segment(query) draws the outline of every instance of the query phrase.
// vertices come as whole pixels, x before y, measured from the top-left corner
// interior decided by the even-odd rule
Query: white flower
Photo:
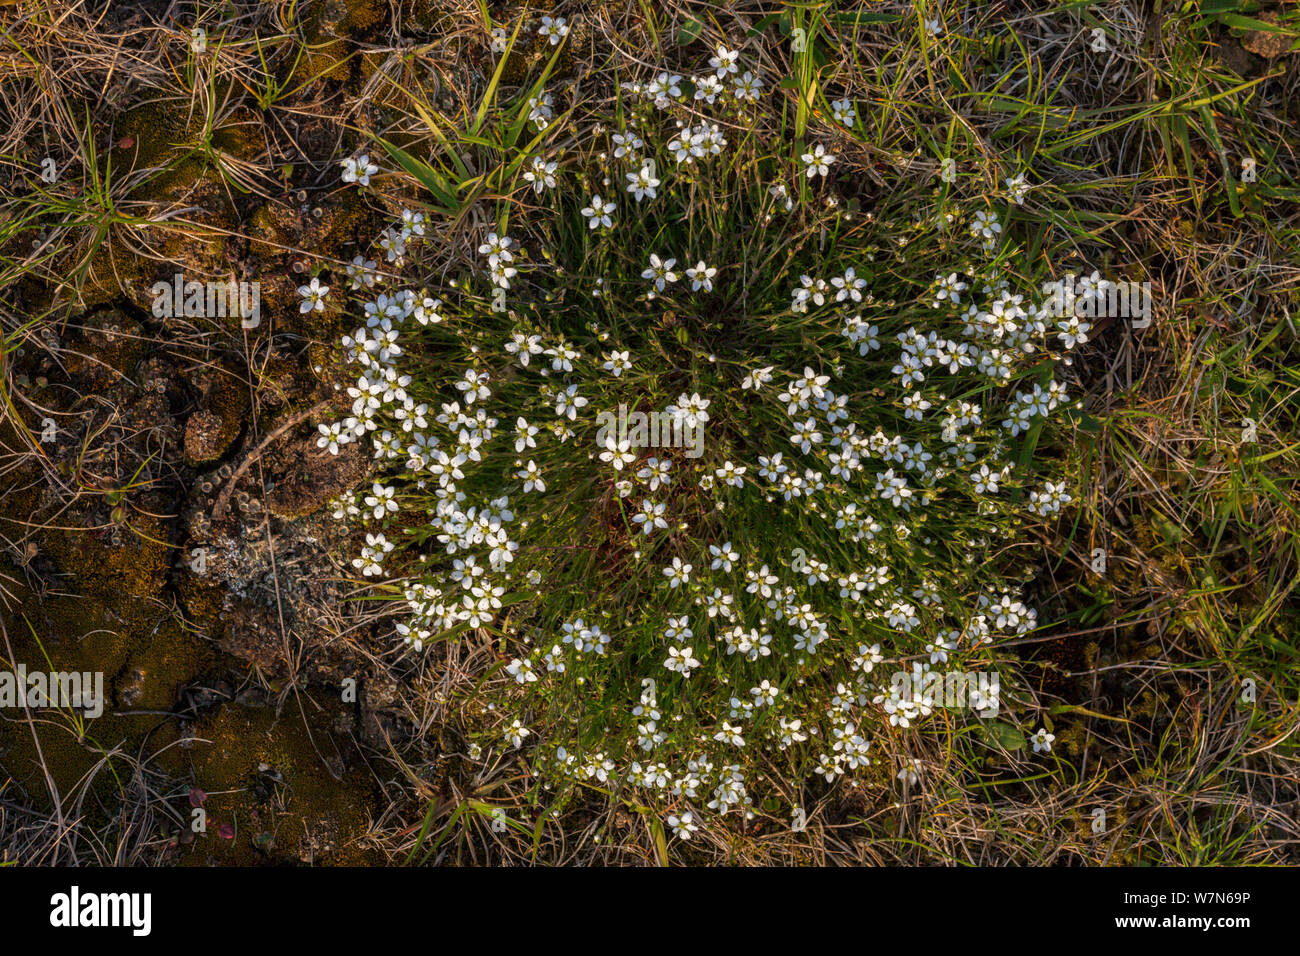
[[[513,255],[509,250],[514,241],[508,236],[500,236],[495,232],[490,232],[485,241],[478,248],[479,253],[487,256],[489,265],[495,266],[502,262],[507,263],[513,261]]]
[[[567,340],[561,338],[555,347],[546,350],[544,353],[552,357],[552,370],[557,371],[573,371],[572,361],[581,357],[580,352],[572,347]]]
[[[684,678],[689,678],[692,670],[701,666],[701,662],[693,656],[693,647],[670,647],[668,659],[663,664],[668,670],[681,673]]]
[[[914,786],[919,782],[920,776],[920,772],[923,766],[923,762],[918,759],[912,759],[897,773],[897,779],[905,782],[910,786]]]
[[[514,659],[505,669],[518,683],[522,684],[532,682],[536,682],[539,678],[528,661],[518,659]]]
[[[569,33],[569,28],[564,17],[553,18],[549,16],[543,16],[541,24],[537,32],[539,36],[548,37],[551,45],[558,45],[561,39]]]
[[[666,510],[666,504],[652,502],[648,500],[643,500],[641,510],[632,519],[633,523],[641,525],[642,534],[649,536],[655,528],[664,529],[668,527],[667,521],[663,516]]]
[[[631,173],[625,174],[629,184],[626,190],[632,194],[639,203],[645,197],[656,198],[656,189],[662,181],[656,177],[651,167],[647,165],[641,168],[637,173]]]
[[[864,278],[857,276],[855,267],[849,265],[842,276],[832,278],[830,282],[837,290],[835,297],[835,302],[842,302],[850,299],[854,302],[862,302],[862,291],[868,285]]]
[[[372,487],[372,494],[364,498],[365,505],[370,508],[373,518],[380,519],[390,512],[397,512],[400,508],[394,499],[395,489],[386,487],[375,481]]]
[[[998,484],[1002,473],[990,471],[987,465],[982,465],[978,472],[972,472],[970,477],[975,487],[976,492],[980,494],[996,494],[999,488]]]
[[[373,289],[377,276],[375,272],[376,264],[373,260],[367,260],[363,255],[357,255],[345,269],[346,273],[350,280],[351,289],[357,290],[363,287]]]
[[[727,145],[727,141],[717,124],[705,124],[684,128],[666,145],[666,149],[672,154],[675,162],[679,164],[692,164],[695,160],[719,155],[723,146]]]
[[[819,175],[825,177],[828,173],[830,164],[836,160],[836,155],[827,153],[823,144],[817,144],[811,152],[806,153],[801,156],[801,161],[805,164],[807,177],[811,179]]]
[[[386,252],[386,261],[392,263],[400,262],[405,254],[406,250],[406,241],[401,233],[390,228],[383,231],[377,243]]]
[[[698,101],[703,100],[712,105],[723,90],[721,79],[716,75],[702,76],[695,79],[696,87],[694,99]]]
[[[615,145],[614,152],[615,158],[630,157],[635,157],[640,149],[644,148],[644,141],[634,133],[619,133],[613,135],[613,141]]]
[[[353,567],[360,569],[364,577],[382,574],[382,563],[384,556],[394,548],[394,544],[387,541],[383,534],[366,534],[366,543],[359,558],[353,559],[352,563]]]
[[[1092,328],[1092,324],[1077,317],[1071,316],[1065,320],[1057,323],[1058,333],[1057,337],[1066,349],[1071,349],[1088,341],[1088,334]]]
[[[536,448],[536,443],[533,437],[539,433],[539,427],[529,424],[523,417],[517,417],[516,424],[516,432],[515,449],[516,453],[521,453],[527,448],[531,447]]]
[[[631,369],[632,365],[629,356],[629,351],[613,351],[604,355],[605,361],[601,367],[616,378],[621,377],[623,372]]]
[[[546,485],[540,474],[538,467],[534,461],[530,459],[520,471],[516,472],[516,476],[524,481],[524,492],[527,493],[535,490],[543,493],[546,489]]]
[[[995,212],[978,210],[974,215],[970,228],[970,234],[974,237],[984,239],[987,246],[996,240],[996,236],[1002,231],[1002,227]]]
[[[621,471],[625,465],[630,464],[635,461],[636,455],[630,448],[628,440],[617,441],[614,435],[608,435],[605,440],[604,450],[600,454],[600,460],[611,464],[617,470]]]
[[[494,285],[507,290],[510,286],[510,281],[517,273],[517,268],[500,263],[490,267],[489,274]]]
[[[588,404],[588,399],[577,394],[577,384],[571,384],[556,394],[556,417],[566,417],[571,420],[576,419],[576,413],[578,409]]]
[[[742,101],[756,102],[764,85],[762,79],[750,71],[746,71],[742,76],[733,81],[735,99]]]
[[[322,286],[318,278],[313,278],[309,285],[299,286],[298,293],[304,298],[300,305],[300,313],[306,313],[312,311],[324,312],[324,299],[330,290],[330,286]]]
[[[733,563],[739,561],[739,554],[732,549],[730,541],[720,546],[710,545],[709,550],[713,558],[711,565],[712,570],[720,569],[728,573],[732,571]]]
[[[1055,484],[1049,481],[1045,483],[1043,492],[1031,491],[1030,497],[1031,501],[1030,509],[1041,516],[1052,514],[1059,512],[1062,505],[1068,503],[1074,499],[1064,490],[1064,482]]]
[[[533,156],[529,167],[523,174],[524,179],[533,185],[535,193],[540,194],[546,189],[554,189],[556,185],[555,173],[557,169],[557,162],[547,162],[539,156]]]
[[[680,83],[683,78],[679,75],[662,72],[646,87],[646,94],[654,101],[656,108],[662,110],[667,108],[671,99],[678,99],[681,95]]]
[[[664,637],[669,640],[686,640],[693,637],[693,632],[689,627],[689,621],[687,615],[683,615],[679,617],[669,617]]]
[[[684,840],[689,840],[694,832],[698,832],[699,828],[693,821],[693,814],[688,811],[679,815],[669,815],[667,821],[674,834]]]
[[[649,266],[642,274],[642,278],[653,280],[657,291],[664,291],[666,283],[677,282],[678,276],[671,270],[677,261],[674,257],[661,261],[657,254],[650,253]]]
[[[531,97],[528,104],[530,109],[529,120],[534,123],[539,130],[543,130],[549,125],[549,121],[553,118],[553,99],[550,93],[544,93],[539,97]]]
[[[697,391],[689,396],[683,392],[677,400],[676,404],[667,406],[666,413],[673,415],[675,420],[682,422],[684,426],[693,429],[698,427],[710,419],[707,409],[711,405],[711,400],[702,398]]]
[[[717,741],[729,744],[732,746],[741,747],[745,746],[745,741],[742,735],[740,727],[724,720],[721,725],[721,729],[715,734],[713,739]]]
[[[711,293],[713,286],[712,280],[717,273],[717,268],[709,266],[702,260],[686,270],[686,275],[691,281],[693,291],[703,290]]]
[[[710,58],[709,65],[714,68],[716,76],[720,78],[724,77],[728,74],[737,72],[738,66],[739,51],[729,49],[723,44],[718,44],[714,56]]]
[[[520,747],[526,737],[530,736],[531,731],[524,726],[519,719],[514,719],[510,725],[505,729],[504,734],[505,740],[516,748]]]
[[[404,642],[416,651],[422,650],[425,642],[431,640],[432,632],[426,628],[406,623],[398,623],[395,629],[402,638]]]
[[[517,356],[520,365],[528,367],[532,355],[544,354],[544,350],[541,344],[541,337],[537,335],[530,335],[518,330],[511,332],[511,341],[506,343],[504,347],[507,353]]]
[[[773,366],[770,366],[757,369],[747,374],[742,383],[742,390],[752,389],[756,391],[761,390],[762,386],[771,382],[772,378]]]
[[[674,557],[671,565],[663,569],[663,573],[668,579],[671,588],[675,588],[689,581],[691,572],[693,568],[691,564],[682,562],[679,557]]]
[[[608,228],[612,226],[611,214],[617,209],[617,203],[603,201],[599,195],[595,195],[591,200],[590,205],[581,209],[581,214],[588,219],[589,228],[595,229],[601,226]]]
[[[657,457],[651,457],[646,460],[645,465],[637,474],[637,478],[647,482],[651,491],[657,490],[661,485],[666,486],[672,484],[669,475],[672,463],[670,459],[661,459]]]
[[[369,154],[362,154],[356,158],[348,158],[342,161],[343,170],[342,181],[349,183],[355,182],[362,186],[368,186],[370,182],[370,176],[378,172],[378,167],[370,162]]]
[[[317,426],[320,436],[317,441],[317,447],[328,449],[332,455],[337,455],[339,451],[339,446],[351,440],[351,436],[343,436],[343,423],[335,422],[328,426],[321,424]]]
[[[421,325],[440,324],[444,319],[438,311],[443,304],[441,299],[424,296],[413,307],[412,314]]]
[[[715,476],[726,484],[733,487],[742,487],[744,483],[743,476],[747,469],[745,466],[737,466],[729,460],[715,471]]]
[[[1009,199],[1013,204],[1022,205],[1029,189],[1025,174],[1021,173],[1005,180],[1005,187]]]
[[[1034,752],[1046,751],[1050,753],[1052,744],[1056,739],[1054,735],[1047,732],[1046,728],[1040,728],[1035,734],[1030,737]]]
[[[849,99],[845,98],[831,102],[832,113],[834,120],[846,127],[852,128],[856,118],[856,113],[854,107]]]
[[[935,278],[936,286],[936,291],[932,306],[936,308],[940,307],[945,301],[954,305],[960,304],[962,292],[968,288],[968,284],[961,280],[957,273],[951,273],[946,277],[937,274]]]
[[[424,237],[425,214],[407,209],[403,209],[402,214],[401,232],[404,238],[408,240],[413,237]]]

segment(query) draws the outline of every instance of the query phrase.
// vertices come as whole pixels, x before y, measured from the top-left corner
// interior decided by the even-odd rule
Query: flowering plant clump
[[[868,107],[837,99],[824,124],[794,138],[756,56],[720,45],[694,73],[666,68],[618,77],[603,95],[564,105],[559,91],[523,90],[514,109],[537,133],[524,156],[503,156],[512,174],[494,220],[475,238],[476,258],[455,281],[436,282],[420,269],[420,248],[434,232],[423,213],[407,210],[379,239],[376,255],[407,282],[374,282],[373,261],[350,270],[358,327],[341,342],[353,379],[351,416],[321,428],[321,447],[367,443],[384,475],[339,505],[337,516],[366,522],[365,546],[352,562],[361,576],[383,580],[405,608],[397,633],[415,651],[468,635],[494,642],[500,665],[484,684],[484,747],[528,749],[551,785],[582,784],[656,807],[679,838],[813,779],[914,780],[917,762],[875,742],[924,728],[941,701],[918,689],[931,669],[980,670],[996,664],[999,643],[1038,626],[1018,587],[1033,571],[1007,547],[1027,514],[1052,515],[1071,500],[1062,477],[1043,473],[1033,454],[1045,428],[1067,428],[1069,397],[1053,372],[1087,331],[1053,317],[1040,290],[1011,271],[1019,252],[1003,223],[1020,194],[958,196],[911,185],[879,200],[854,194],[849,128]],[[558,20],[542,26],[552,44],[563,44],[569,28]],[[345,178],[374,173],[365,157],[345,164]],[[901,691],[896,671],[918,677]]]

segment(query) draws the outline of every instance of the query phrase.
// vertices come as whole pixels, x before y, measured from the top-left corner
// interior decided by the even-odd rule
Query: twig
[[[223,517],[228,507],[230,497],[238,481],[252,464],[257,461],[268,446],[287,431],[330,404],[333,399],[326,399],[311,408],[293,415],[268,435],[244,460],[231,476],[215,502],[211,518],[216,522]]]

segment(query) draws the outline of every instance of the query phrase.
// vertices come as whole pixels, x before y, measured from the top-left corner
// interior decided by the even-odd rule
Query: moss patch
[[[310,736],[304,728],[302,717],[291,697],[278,719],[273,708],[227,704],[196,724],[193,757],[195,785],[210,795],[203,803],[207,816],[207,832],[199,836],[184,861],[194,866],[211,863],[245,865],[267,862],[362,864],[379,862],[377,854],[358,845],[376,808],[372,784],[363,768],[343,758],[352,748],[329,733],[331,724],[345,725],[351,722],[350,708],[337,700],[317,695],[302,700],[314,729]]]

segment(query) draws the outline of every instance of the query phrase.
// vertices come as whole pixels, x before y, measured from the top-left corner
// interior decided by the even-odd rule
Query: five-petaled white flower
[[[669,656],[664,665],[668,670],[681,673],[685,678],[689,678],[692,670],[700,666],[701,662],[693,656],[693,647],[669,647]]]
[[[370,176],[378,172],[379,167],[371,162],[368,154],[362,154],[357,158],[347,158],[342,161],[343,170],[342,181],[349,183],[354,182],[362,186],[368,186],[370,182]]]
[[[694,832],[698,832],[699,828],[693,821],[693,815],[689,810],[679,815],[673,814],[667,818],[668,825],[675,835],[684,840],[689,840]]]
[[[707,292],[711,292],[713,287],[713,278],[717,273],[717,267],[708,266],[702,259],[695,266],[687,268],[686,275],[691,281],[692,291],[697,291],[702,289]]]
[[[668,283],[676,282],[678,277],[672,269],[676,262],[675,258],[661,260],[657,254],[650,253],[649,266],[642,274],[642,278],[653,280],[656,290],[663,291]]]
[[[594,229],[603,226],[607,228],[612,227],[612,219],[611,215],[617,208],[617,204],[611,201],[604,201],[599,194],[592,196],[590,205],[581,209],[581,214],[588,219],[589,228]]]
[[[653,168],[649,165],[643,165],[638,172],[625,174],[628,181],[627,191],[633,194],[639,203],[644,197],[655,198],[657,194],[656,189],[662,182],[656,177]]]
[[[331,287],[321,285],[318,278],[313,278],[308,285],[300,286],[298,290],[299,294],[304,297],[300,305],[300,313],[306,313],[312,311],[324,311],[324,300]]]
[[[671,588],[676,588],[683,584],[689,582],[693,566],[688,563],[683,563],[679,557],[674,557],[670,566],[664,568],[663,573],[667,578]]]
[[[828,173],[830,164],[836,161],[836,155],[827,153],[823,144],[817,144],[812,151],[802,155],[801,160],[805,164],[807,177],[811,179],[820,176],[825,177]]]
[[[537,32],[539,36],[548,38],[551,45],[557,45],[563,37],[567,36],[570,29],[564,17],[557,17],[543,16]]]

